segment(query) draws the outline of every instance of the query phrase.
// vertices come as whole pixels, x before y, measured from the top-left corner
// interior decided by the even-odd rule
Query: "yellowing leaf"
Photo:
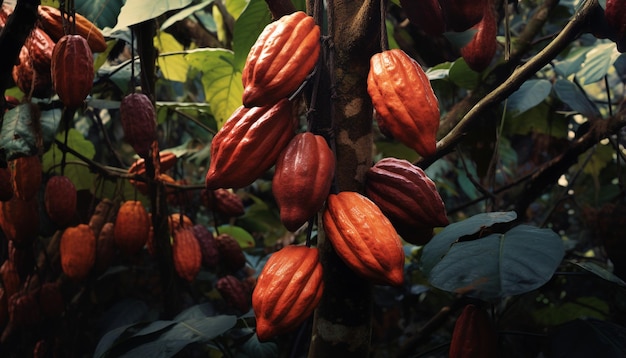
[[[94,175],[85,163],[77,157],[67,152],[66,159],[66,165],[64,173],[75,185],[77,190],[81,190],[90,189],[94,183]],[[69,129],[68,138],[67,146],[80,153],[86,158],[93,159],[95,153],[95,149],[93,143],[85,139],[81,133],[75,129]],[[62,169],[58,165],[61,163],[63,154],[56,144],[52,144],[49,150],[43,156],[42,161],[43,171],[46,172],[56,165],[54,171],[60,173]],[[65,137],[65,132],[56,135],[56,139],[63,142]]]
[[[188,65],[182,53],[178,54],[170,54],[173,53],[183,51],[184,47],[171,35],[165,32],[160,32],[154,39],[154,44],[161,55],[158,57],[157,62],[163,74],[164,78],[174,81],[183,82],[187,79]]]

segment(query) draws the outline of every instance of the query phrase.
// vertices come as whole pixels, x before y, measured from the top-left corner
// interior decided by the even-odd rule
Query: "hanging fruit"
[[[172,250],[174,266],[176,271],[180,277],[189,282],[192,282],[200,270],[202,257],[200,246],[191,228],[182,228],[175,231],[173,235],[173,239]]]
[[[249,293],[244,283],[233,275],[225,275],[217,280],[216,287],[227,303],[242,313],[248,312],[250,307],[250,302]]]
[[[474,28],[476,31],[471,41],[461,49],[461,55],[471,69],[477,72],[482,72],[487,68],[493,59],[497,49],[497,21],[494,9],[490,6],[484,7],[484,14],[482,18]]]
[[[606,20],[609,26],[615,35],[615,41],[619,52],[626,52],[626,5],[623,0],[606,0],[605,10],[604,11]]]
[[[497,333],[487,311],[483,308],[472,304],[467,304],[464,308],[461,314],[456,321],[452,335],[452,340],[450,345],[449,354],[449,358],[494,358],[498,356],[497,351]]]
[[[72,181],[66,176],[57,175],[50,178],[46,185],[44,196],[44,201],[46,212],[53,222],[62,227],[67,225],[73,218],[76,210],[77,194],[76,189]]]
[[[114,237],[116,246],[126,255],[133,255],[141,250],[148,240],[151,223],[147,212],[143,205],[140,201],[129,200],[125,202],[120,206],[116,219],[114,227]]]
[[[32,156],[20,157],[9,161],[9,166],[12,176],[12,183],[13,191],[16,197],[25,200],[29,200],[35,197],[40,188],[42,181],[42,164],[39,156],[34,155]]]
[[[86,40],[79,35],[65,35],[56,44],[53,51],[51,65],[52,82],[55,90],[61,100],[66,107],[72,108],[76,108],[80,106],[91,91],[93,84],[94,73],[93,62],[93,55]]]
[[[61,266],[64,273],[70,278],[77,281],[83,280],[87,277],[95,263],[96,255],[96,239],[92,229],[87,224],[79,224],[78,226],[66,228],[61,238],[60,245]]]
[[[125,139],[133,148],[140,157],[144,158],[148,158],[152,144],[156,138],[156,130],[157,126],[156,119],[156,112],[153,104],[147,95],[140,93],[132,93],[123,98],[120,105],[120,117]]]
[[[461,32],[468,30],[479,22],[483,15],[483,9],[487,0],[439,0],[446,20],[447,28],[452,31]]]
[[[65,35],[64,20],[59,9],[51,6],[39,6],[38,8],[39,24],[48,35],[55,41],[57,41]],[[103,52],[107,47],[105,40],[99,28],[98,28],[86,18],[80,14],[75,13],[75,34],[79,35],[86,39],[92,52]]]
[[[39,220],[38,201],[36,197],[29,200],[23,200],[15,196],[7,202],[0,202],[0,227],[8,239],[19,244],[31,242],[36,238],[39,232]]]
[[[440,4],[438,0],[400,0],[400,4],[404,10],[409,21],[414,24],[428,34],[434,36],[441,35],[446,29],[446,25],[443,12]]]

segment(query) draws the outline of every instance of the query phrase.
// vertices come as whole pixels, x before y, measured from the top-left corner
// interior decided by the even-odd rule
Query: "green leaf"
[[[187,319],[178,323],[170,330],[162,335],[159,339],[162,340],[188,340],[190,343],[194,341],[203,341],[205,342],[215,338],[235,326],[238,317],[231,315],[218,315],[220,316],[204,317],[198,317]]]
[[[239,18],[247,6],[249,1],[250,0],[230,0],[225,2],[226,8],[229,14],[233,17],[235,21]]]
[[[220,234],[227,234],[233,237],[239,244],[243,248],[250,248],[255,246],[255,241],[253,236],[249,232],[242,228],[238,226],[230,225],[220,225],[217,229]]]
[[[559,61],[554,62],[554,68],[557,73],[563,77],[568,77],[573,74],[579,71],[585,59],[587,52],[594,47],[580,47],[570,52],[565,60]]]
[[[0,134],[0,147],[5,151],[7,160],[10,160],[22,156],[29,156],[37,153],[37,140],[36,132],[40,126],[39,122],[38,113],[33,112],[30,102],[19,105],[5,113]]]
[[[53,109],[41,111],[41,118],[42,136],[44,148],[48,148],[52,143],[57,132],[61,119],[62,113],[62,109],[56,108],[58,109]]]
[[[580,81],[581,85],[584,85],[596,82],[602,80],[607,74],[620,54],[617,50],[615,43],[611,42],[609,43],[599,44],[593,47],[586,55],[586,57],[581,69],[577,72],[577,77]]]
[[[184,19],[192,15],[196,12],[203,9],[209,5],[213,3],[214,0],[206,0],[201,3],[187,8],[183,10],[177,12],[170,17],[161,24],[160,29],[162,31],[168,28],[175,23]]]
[[[507,110],[512,111],[514,115],[520,114],[536,106],[547,98],[552,89],[552,85],[550,81],[543,79],[534,79],[524,82],[520,88],[509,97],[506,103],[507,105]]]
[[[184,54],[179,52],[184,50],[183,45],[178,42],[171,34],[161,31],[155,36],[154,41],[155,47],[160,53],[157,59],[157,62],[163,74],[163,77],[168,80],[181,82],[185,82],[187,78],[187,74],[189,65],[185,59]]]
[[[613,273],[593,262],[589,261],[570,261],[570,262],[587,271],[605,280],[616,284],[623,287],[626,287],[626,283],[620,278]]]
[[[265,1],[261,0],[251,0],[250,2],[235,23],[233,39],[234,61],[234,66],[239,72],[243,69],[246,59],[251,48],[267,24],[271,23],[271,15]]]
[[[506,133],[526,135],[532,132],[547,134],[559,138],[563,138],[567,136],[568,128],[568,121],[563,114],[557,113],[552,110],[552,106],[546,101],[545,101],[514,117],[510,116],[506,117],[505,125],[504,125]]]
[[[584,173],[591,175],[595,178],[599,178],[601,172],[607,165],[613,161],[613,156],[615,152],[614,148],[610,144],[602,145],[604,144],[599,144],[590,150],[594,151],[589,161],[588,161],[583,169]],[[582,164],[587,159],[588,151],[579,156],[579,163]]]
[[[106,27],[114,27],[117,22],[118,15],[120,14],[121,9],[124,4],[124,0],[74,0],[76,11],[98,26],[98,28],[102,29]]]
[[[67,163],[64,173],[74,184],[77,190],[81,190],[92,189],[94,182],[94,176],[84,162],[72,154],[66,153],[66,159]],[[89,159],[93,159],[95,153],[95,149],[93,143],[85,139],[81,133],[72,127],[69,131],[67,145],[84,156]],[[49,150],[43,156],[42,161],[43,171],[46,172],[56,165],[55,172],[60,172],[60,167],[58,167],[62,159],[62,151],[58,148],[56,144],[52,144]],[[57,134],[56,139],[64,143],[65,136],[65,132]]]
[[[449,77],[452,82],[461,88],[468,89],[474,89],[480,81],[480,74],[470,69],[469,67],[463,58],[459,58],[459,59],[455,61],[449,71]]]
[[[586,318],[591,317],[605,320],[609,313],[608,303],[594,296],[590,297],[580,297],[575,300],[557,304],[556,307],[552,305],[532,311],[533,320],[543,326],[555,326],[580,318]]]
[[[241,72],[237,71],[234,65],[234,55],[232,51],[221,49],[199,49],[188,52],[185,56],[190,65],[196,68],[202,72],[202,81],[206,96],[206,100],[212,108],[212,112],[218,124],[218,128],[221,128],[225,122],[236,109],[242,105],[242,101],[243,87],[241,79]]]
[[[595,118],[600,117],[600,112],[594,103],[590,102],[581,89],[572,82],[564,79],[558,79],[554,84],[553,88],[560,100],[566,104],[573,110],[587,117]]]
[[[620,325],[614,323],[593,318],[580,318],[573,321],[568,322],[551,333],[546,343],[546,356],[556,356],[572,358],[602,357],[605,358],[617,358],[626,356],[626,328]]]
[[[113,31],[122,30],[127,27],[141,23],[145,21],[153,19],[169,11],[183,8],[194,2],[191,0],[160,0],[157,7],[153,0],[126,0],[126,1],[119,14],[117,21],[117,23],[113,29]]]

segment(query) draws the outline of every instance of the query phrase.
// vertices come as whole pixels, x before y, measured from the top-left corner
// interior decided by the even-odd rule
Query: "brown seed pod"
[[[200,246],[191,229],[189,228],[183,228],[174,232],[174,238],[172,246],[172,251],[174,264],[176,271],[180,277],[189,282],[192,282],[200,270],[201,266],[202,256],[200,249]]]
[[[44,318],[56,318],[61,316],[65,310],[65,302],[58,282],[46,282],[39,289],[38,299],[40,311]]]
[[[208,190],[204,189],[201,194],[203,203],[210,209],[215,211],[228,217],[235,217],[243,215],[245,211],[242,199],[235,193],[227,189],[220,188],[215,190]]]
[[[18,62],[13,68],[12,74],[16,85],[30,98],[31,90],[34,97],[42,98],[49,97],[52,93],[51,62],[53,50],[55,46],[55,42],[43,31],[36,27],[27,38],[25,43],[20,52]]]
[[[65,176],[53,176],[48,181],[46,185],[44,197],[45,208],[48,215],[53,222],[62,227],[66,226],[71,221],[74,216],[76,209],[77,194],[75,186],[69,178]]]
[[[9,316],[8,315],[8,299],[7,295],[6,290],[4,287],[0,287],[0,329],[3,329],[6,324],[7,324]]]
[[[20,157],[9,161],[9,166],[12,176],[12,185],[14,193],[16,197],[25,200],[29,200],[35,197],[40,188],[42,181],[42,164],[38,155]]]
[[[31,242],[36,238],[39,232],[39,219],[38,202],[37,198],[33,198],[27,201],[14,196],[11,200],[4,202],[0,202],[0,226],[8,239],[13,241],[19,244]]]
[[[51,66],[52,80],[54,88],[59,97],[65,106],[71,108],[76,108],[80,106],[91,91],[93,84],[94,73],[93,62],[93,55],[85,39],[79,35],[65,35],[56,44],[53,51]]]
[[[0,276],[2,279],[2,287],[4,288],[5,292],[7,298],[18,292],[22,286],[22,282],[18,273],[16,266],[12,260],[6,260],[0,267]]]
[[[244,267],[246,263],[246,259],[242,249],[238,242],[231,236],[227,234],[219,234],[216,238],[217,245],[220,257],[219,261],[223,267],[230,271],[236,271]]]
[[[465,306],[461,314],[456,321],[452,335],[452,340],[450,345],[449,354],[449,358],[493,358],[498,357],[497,350],[497,334],[490,317],[486,310],[473,304],[470,304]]]
[[[60,252],[62,268],[63,272],[72,280],[80,281],[86,278],[94,265],[96,256],[96,239],[92,229],[87,224],[79,224],[78,226],[66,228],[62,236],[60,244]]]
[[[101,273],[105,271],[111,264],[114,258],[115,254],[114,223],[110,222],[106,222],[102,227],[97,237],[96,254],[96,259],[95,266],[96,272]]]
[[[216,286],[217,289],[228,304],[236,309],[240,312],[245,313],[250,309],[250,295],[244,283],[232,275],[227,275],[218,279]]]
[[[137,253],[141,250],[148,240],[151,223],[147,211],[141,202],[131,200],[123,203],[119,209],[114,226],[114,240],[117,247],[126,255],[133,255]]]
[[[38,6],[38,13],[41,26],[50,37],[57,41],[65,35],[65,30],[63,26],[64,22],[59,9],[51,6]],[[105,40],[99,28],[98,28],[86,18],[80,14],[75,13],[76,34],[81,36],[86,39],[92,52],[103,52],[107,47]]]
[[[20,329],[32,328],[41,322],[41,316],[38,303],[32,293],[26,293],[22,291],[14,294],[9,298],[8,306],[9,308],[9,320],[13,327]]]
[[[195,237],[198,241],[200,246],[200,251],[202,255],[202,265],[207,268],[211,269],[217,267],[219,260],[219,253],[216,240],[211,232],[203,225],[197,224],[192,227],[193,232]]]
[[[168,216],[168,224],[170,229],[170,233],[174,234],[177,231],[181,229],[188,229],[192,228],[194,224],[191,219],[187,216],[183,214],[179,213],[173,213]]]
[[[96,206],[93,214],[90,219],[89,224],[93,231],[95,236],[98,237],[99,234],[105,223],[109,222],[113,222],[118,208],[114,202],[107,198],[103,198]]]
[[[124,132],[124,138],[130,144],[140,157],[147,158],[149,154],[152,144],[156,138],[156,114],[154,106],[149,97],[142,93],[132,93],[123,98],[120,105],[120,114],[121,122]]]
[[[484,7],[484,14],[479,23],[475,26],[476,32],[472,40],[461,49],[461,55],[471,69],[477,72],[482,72],[487,68],[493,59],[497,49],[497,42],[496,38],[497,32],[497,21],[494,9],[490,6]]]

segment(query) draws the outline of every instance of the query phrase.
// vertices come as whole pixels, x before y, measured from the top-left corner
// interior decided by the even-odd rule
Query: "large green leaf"
[[[154,43],[155,47],[159,52],[157,62],[163,74],[163,77],[168,80],[181,82],[185,82],[187,78],[187,74],[189,66],[182,52],[185,48],[171,34],[161,31],[155,36]]]
[[[470,69],[469,67],[463,58],[460,58],[454,62],[449,71],[449,77],[452,82],[458,86],[465,89],[474,89],[479,82],[480,78],[480,74]]]
[[[620,54],[617,50],[615,43],[611,42],[610,43],[598,44],[586,54],[586,57],[582,67],[577,73],[577,77],[580,81],[581,85],[585,85],[599,81],[607,74]]]
[[[506,103],[507,105],[507,110],[509,110],[515,115],[520,114],[537,105],[543,101],[551,93],[552,85],[550,81],[543,79],[534,79],[524,82],[520,88],[509,97]]]
[[[597,107],[589,100],[578,86],[569,80],[563,79],[559,79],[555,82],[553,87],[558,97],[573,110],[586,116],[594,118],[600,117],[600,113]]]
[[[123,0],[74,0],[76,11],[87,18],[94,23],[101,29],[108,27],[114,27],[117,22],[118,16],[125,1]]]
[[[568,77],[573,74],[577,72],[581,67],[585,59],[587,52],[594,47],[581,47],[575,49],[569,53],[568,52],[567,58],[561,61],[554,61],[554,68],[557,73],[563,77]]]
[[[187,8],[183,10],[177,12],[170,17],[161,24],[160,29],[164,30],[168,28],[175,23],[184,19],[198,11],[203,9],[209,5],[213,3],[213,0],[206,0],[201,3]]]
[[[67,164],[64,173],[74,184],[77,190],[91,189],[94,183],[93,180],[94,177],[86,163],[85,163],[73,154],[67,153],[66,158]],[[78,152],[88,159],[93,159],[95,153],[95,149],[93,143],[85,139],[83,135],[77,130],[73,128],[69,130],[67,145],[72,149]],[[63,154],[56,144],[52,144],[49,150],[43,156],[42,161],[43,171],[45,172],[61,163]],[[65,132],[57,134],[56,139],[64,143]],[[56,167],[55,172],[60,172],[60,168]]]
[[[169,11],[183,8],[192,3],[192,0],[159,0],[156,5],[154,0],[127,0],[123,7],[122,7],[117,20],[117,23],[112,31],[121,30],[127,27],[138,24],[145,21],[153,19]]]
[[[25,103],[17,106],[4,114],[4,118],[0,134],[0,147],[4,150],[8,160],[23,156],[35,155],[37,151],[37,137],[36,133],[40,127],[38,115],[32,108],[30,103]]]
[[[185,56],[190,65],[202,72],[202,82],[205,90],[206,100],[211,107],[214,116],[218,124],[218,128],[221,128],[224,123],[237,108],[242,105],[243,86],[241,80],[241,73],[235,68],[233,52],[225,49],[199,49],[188,52]]]
[[[249,248],[254,247],[255,243],[254,237],[247,231],[241,227],[227,224],[217,227],[219,234],[227,234],[234,238],[239,244],[243,248]]]
[[[271,23],[271,15],[265,1],[261,0],[251,0],[250,2],[235,23],[233,39],[234,61],[234,65],[237,70],[241,71],[245,63],[249,51],[259,35],[263,30],[267,24]]]

